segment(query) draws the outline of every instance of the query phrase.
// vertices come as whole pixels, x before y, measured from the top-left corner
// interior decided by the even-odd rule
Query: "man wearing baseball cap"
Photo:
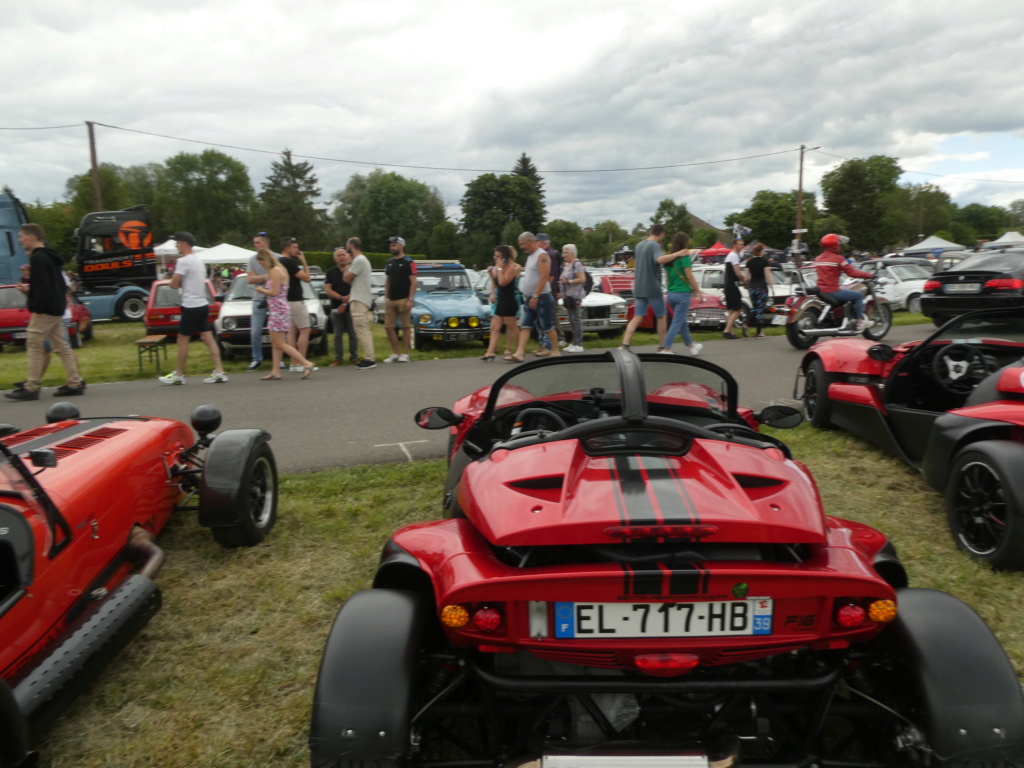
[[[404,254],[405,241],[402,237],[394,236],[389,238],[389,249],[393,256],[385,264],[385,308],[385,329],[393,352],[383,363],[410,362],[409,354],[413,330],[411,316],[416,288],[416,266],[412,259]],[[403,335],[400,347],[396,327],[397,318],[400,318]]]
[[[181,289],[181,309],[177,340],[177,367],[174,371],[157,379],[163,385],[181,385],[185,383],[184,373],[187,362],[191,335],[196,332],[207,347],[215,365],[211,375],[204,379],[205,383],[221,383],[229,380],[223,370],[220,352],[213,335],[213,328],[209,318],[209,307],[206,287],[204,266],[193,250],[196,240],[190,232],[178,232],[170,238],[175,240],[179,255],[170,284],[172,289]]]

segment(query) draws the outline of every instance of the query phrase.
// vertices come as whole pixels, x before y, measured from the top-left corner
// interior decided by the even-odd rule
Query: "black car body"
[[[939,325],[952,318],[973,310],[1015,308],[1024,311],[1024,250],[1014,250],[991,253],[980,253],[970,256],[946,271],[937,273],[925,285],[925,293],[921,298],[922,313]]]

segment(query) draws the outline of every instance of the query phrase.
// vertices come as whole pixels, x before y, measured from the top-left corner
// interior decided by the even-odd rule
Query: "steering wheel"
[[[523,431],[513,432],[512,436],[518,438],[530,432],[536,432],[542,428],[540,423],[530,424],[529,421],[538,422],[548,421],[554,425],[554,431],[561,431],[567,427],[565,420],[557,413],[546,408],[538,407],[529,407],[520,412],[516,417],[513,431],[518,427]]]
[[[954,343],[939,349],[932,360],[931,370],[938,384],[949,393],[960,395],[968,394],[988,374],[995,370],[978,348],[966,343]]]

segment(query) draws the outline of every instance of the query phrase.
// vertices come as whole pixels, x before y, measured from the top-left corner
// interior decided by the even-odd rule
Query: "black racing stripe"
[[[621,491],[615,462],[609,458],[608,461],[608,466],[613,494],[621,522],[626,525],[628,518],[625,500]]]
[[[700,562],[692,561],[687,569],[677,569],[672,571],[669,581],[669,592],[673,595],[707,594],[709,573]]]
[[[691,500],[679,477],[674,473],[671,460],[664,457],[646,457],[645,467],[650,488],[662,520],[666,523],[697,523],[698,516]]]
[[[618,472],[619,486],[625,505],[628,522],[635,525],[658,523],[652,499],[649,494],[647,480],[641,469],[642,458],[637,456],[629,456],[621,455],[615,457],[615,464]]]
[[[640,595],[647,596],[663,594],[665,572],[659,569],[653,570],[648,569],[638,570],[627,564],[623,564],[626,575],[625,584],[626,588],[625,595]]]

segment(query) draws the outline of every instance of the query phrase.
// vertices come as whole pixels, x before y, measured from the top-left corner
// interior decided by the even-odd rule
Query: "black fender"
[[[18,706],[11,690],[3,679],[0,679],[0,768],[16,768],[20,766],[29,764],[28,759],[31,755],[29,729],[27,721]]]
[[[341,608],[331,629],[321,662],[315,691],[309,740],[312,766],[354,765],[395,764],[409,754],[409,735],[418,657],[423,632],[430,610],[430,603],[424,596],[400,590],[372,589],[356,592]]]
[[[935,418],[921,466],[922,475],[929,485],[940,492],[945,492],[950,466],[958,453],[971,444],[984,440],[1001,440],[1000,450],[1006,450],[1006,459],[1018,467],[1017,471],[1007,471],[1008,477],[1018,483],[1019,498],[1024,498],[1024,447],[1009,440],[1011,428],[1006,422],[978,419],[956,413],[945,413]]]
[[[923,706],[929,743],[937,755],[945,759],[972,760],[1019,759],[1024,752],[1024,696],[1014,670],[1002,647],[987,625],[969,606],[952,595],[937,590],[908,588],[897,590],[898,617],[888,631],[906,662]]]
[[[206,453],[199,494],[200,502],[198,516],[199,523],[206,527],[227,526],[236,525],[241,522],[238,510],[246,508],[242,497],[248,495],[248,488],[243,488],[241,482],[250,453],[255,447],[270,440],[270,434],[262,429],[235,429],[223,432],[215,437]]]

